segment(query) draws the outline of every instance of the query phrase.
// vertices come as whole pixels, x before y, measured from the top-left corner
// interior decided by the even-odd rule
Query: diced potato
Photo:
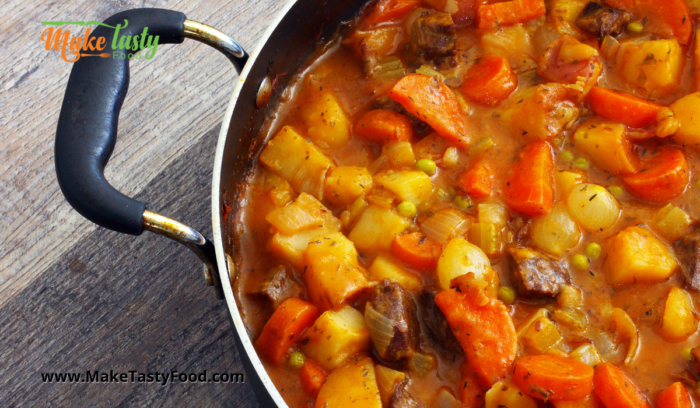
[[[534,354],[541,354],[559,343],[563,337],[559,331],[556,324],[547,316],[542,316],[534,320],[524,331],[520,339],[525,348],[526,352]]]
[[[359,352],[369,350],[371,346],[371,338],[362,313],[350,306],[346,305],[339,309],[326,311],[318,317],[313,326],[306,330],[300,343],[305,356],[311,359],[321,367],[328,371],[332,370],[349,358]]]
[[[587,182],[587,176],[582,173],[571,171],[561,170],[555,172],[554,175],[558,196],[565,199],[573,188],[577,185]]]
[[[521,338],[529,327],[538,319],[543,317],[548,318],[550,312],[544,308],[540,308],[527,318],[528,319],[520,324],[517,329],[517,338]]]
[[[693,219],[684,211],[682,209],[671,204],[668,204],[657,212],[654,218],[654,225],[657,230],[667,238],[672,241],[675,241],[688,233],[693,222]]]
[[[535,220],[532,226],[532,239],[536,246],[546,251],[555,255],[560,255],[568,251],[577,245],[581,237],[581,233],[578,225],[570,215],[565,204],[559,201],[549,213]]]
[[[684,63],[683,50],[676,39],[668,40],[638,41],[629,41],[621,43],[617,55],[615,68],[619,75],[631,85],[636,87],[637,92],[644,96],[660,98],[670,95],[677,88],[681,78]]]
[[[477,246],[462,238],[454,238],[447,243],[438,261],[437,270],[438,277],[441,287],[445,290],[449,290],[451,280],[459,276],[472,272],[476,279],[485,280],[488,282],[488,278],[491,274],[490,261],[484,252]]]
[[[285,235],[280,232],[275,233],[269,243],[268,248],[274,256],[291,264],[299,270],[304,269],[304,253],[308,247],[308,243],[318,237],[339,231],[337,229],[321,228],[303,231],[291,235]]]
[[[307,127],[307,132],[312,141],[321,148],[326,149],[333,149],[345,146],[350,141],[350,129],[351,123],[335,95],[331,91],[324,90],[314,97],[309,104],[302,105],[301,114]]]
[[[501,254],[502,244],[500,227],[493,223],[475,223],[471,225],[470,236],[470,241],[476,245],[484,251],[484,253],[491,257]]]
[[[329,169],[335,166],[332,160],[323,154],[312,142],[308,141],[289,126],[285,126],[265,147],[260,156],[260,161],[271,170],[288,181],[296,192],[305,192],[320,200],[323,196],[323,186],[326,174]]]
[[[444,153],[450,146],[449,142],[435,133],[431,133],[419,141],[413,144],[413,150],[417,159],[430,159],[436,161],[440,160],[443,157]]]
[[[348,236],[349,239],[354,243],[358,250],[366,254],[372,254],[379,250],[389,250],[394,236],[402,233],[411,224],[408,220],[388,209],[372,204],[363,212],[356,224]]]
[[[485,408],[500,408],[507,407],[530,408],[537,408],[538,404],[536,400],[520,391],[515,385],[502,381],[493,385],[485,395]]]
[[[377,385],[373,360],[369,357],[358,357],[350,360],[330,373],[320,390],[315,403],[315,408],[382,408],[382,403]]]
[[[620,210],[618,202],[607,189],[599,185],[587,183],[576,186],[569,194],[567,201],[569,212],[578,222],[584,228],[590,230],[601,230],[609,227],[615,224],[619,216]]]
[[[516,95],[513,99],[515,103],[510,120],[511,130],[515,136],[532,139],[550,139],[559,135],[568,124],[572,123],[578,118],[579,110],[575,103],[570,100],[570,90],[563,85],[555,84],[536,85],[531,97],[520,97]]]
[[[637,282],[659,282],[668,278],[676,269],[678,264],[670,248],[646,229],[636,226],[631,226],[621,231],[608,242],[603,268],[610,284],[629,284]]]
[[[679,121],[680,127],[673,137],[673,140],[680,145],[692,147],[696,149],[700,149],[700,116],[697,114],[700,110],[700,92],[696,92],[685,96],[672,103],[669,107],[673,112],[675,118]],[[700,76],[700,73],[695,74]]]
[[[415,163],[415,157],[411,143],[406,141],[402,141],[386,145],[382,149],[382,154],[388,158],[389,162],[393,167],[398,168],[409,166],[413,166]]]
[[[373,180],[367,169],[363,167],[347,166],[341,166],[332,169],[325,179],[324,188],[325,197],[328,201],[337,206],[343,206],[351,203],[360,196],[370,191],[372,187]]]
[[[630,174],[636,171],[635,157],[633,147],[626,135],[626,127],[622,124],[594,116],[580,124],[573,137],[575,146],[589,156],[594,164],[602,170],[615,174]]]
[[[590,366],[595,366],[601,362],[601,357],[594,345],[590,344],[585,344],[580,346],[574,350],[570,353],[570,357],[581,362]]]
[[[391,171],[378,173],[374,177],[375,186],[388,190],[398,197],[402,201],[409,201],[416,205],[420,205],[429,199],[433,191],[433,187],[429,176],[421,171]]]
[[[294,200],[296,195],[291,185],[286,180],[271,172],[266,171],[264,177],[263,187],[268,196],[273,203],[275,207],[282,207]]]
[[[567,401],[563,400],[551,400],[552,405],[556,408],[599,408],[603,407],[602,403],[601,403],[598,398],[595,394],[591,394],[586,397],[582,399],[576,400]]]
[[[580,14],[584,7],[588,4],[589,0],[554,0],[550,2],[548,18],[560,34],[571,34],[580,40],[586,39],[586,34],[579,29],[575,22],[577,18]]]
[[[513,66],[518,66],[522,59],[523,55],[537,55],[529,35],[524,27],[520,24],[500,27],[496,32],[490,32],[483,35],[481,41],[483,45],[483,54],[497,54],[506,57]]]
[[[697,331],[698,319],[694,309],[691,297],[685,290],[677,287],[672,287],[666,299],[660,331],[662,335],[667,341],[674,342],[679,342],[686,339]]]
[[[302,193],[292,204],[273,210],[267,214],[266,219],[270,223],[283,234],[288,235],[292,235],[300,231],[322,227],[336,231],[340,229],[341,222],[319,201],[309,194]]]
[[[390,281],[398,283],[406,289],[409,290],[419,289],[422,285],[422,280],[416,275],[408,271],[398,262],[386,256],[378,255],[374,260],[368,270],[369,274],[369,279],[372,281],[380,281],[384,279],[389,279]]]
[[[405,373],[391,369],[381,365],[375,365],[375,372],[377,384],[383,405],[387,407],[394,393],[394,389],[396,385],[402,383],[406,377]]]
[[[573,308],[565,308],[561,309],[556,309],[553,313],[553,317],[555,321],[562,326],[564,326],[576,331],[581,332],[587,328],[588,320],[585,313],[577,309]]]
[[[304,268],[302,274],[310,300],[324,310],[340,306],[371,290],[371,286],[365,277],[366,273],[359,263],[357,258],[358,254],[353,243],[340,232],[317,237],[309,243],[304,255]]]
[[[561,308],[577,308],[583,306],[583,296],[581,290],[574,286],[570,285],[561,285],[559,294],[557,296],[557,305]]]
[[[492,223],[502,228],[506,226],[510,218],[510,214],[508,208],[504,204],[497,202],[492,202],[488,203],[481,203],[477,205],[478,211],[477,219],[479,223]]]

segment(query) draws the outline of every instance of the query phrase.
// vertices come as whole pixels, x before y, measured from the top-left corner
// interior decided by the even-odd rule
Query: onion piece
[[[409,369],[419,377],[423,377],[435,369],[437,365],[437,361],[435,356],[428,354],[416,353],[409,361]]]
[[[447,242],[450,238],[463,235],[469,229],[469,222],[458,210],[452,209],[442,210],[425,220],[420,226],[422,231],[429,237],[443,244]]]
[[[391,369],[381,365],[375,365],[375,376],[382,401],[384,406],[388,406],[393,395],[396,385],[402,383],[406,377],[405,373]]]
[[[629,315],[623,310],[619,308],[614,308],[612,314],[612,329],[615,333],[617,342],[628,341],[628,348],[626,357],[624,361],[625,365],[630,365],[636,356],[639,348],[639,332]]]
[[[365,309],[365,322],[367,326],[374,345],[377,351],[380,356],[386,355],[386,352],[394,336],[394,329],[392,321],[377,311],[368,303]]]
[[[437,402],[437,406],[443,408],[462,408],[462,403],[446,388],[441,388],[436,398]]]

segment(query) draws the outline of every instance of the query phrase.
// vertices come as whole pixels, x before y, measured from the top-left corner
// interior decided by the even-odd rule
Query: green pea
[[[691,352],[692,349],[689,347],[682,349],[682,357],[686,360],[691,360],[692,357]]]
[[[500,286],[498,292],[498,297],[504,304],[509,305],[513,304],[515,301],[516,297],[516,293],[514,289],[510,287],[506,286]]]
[[[632,21],[634,22],[630,22],[627,26],[627,30],[634,33],[639,33],[643,31],[644,27],[642,23],[638,21]]]
[[[616,198],[620,200],[624,197],[625,193],[625,191],[622,187],[615,185],[613,185],[608,187],[608,191]]]
[[[434,175],[436,172],[437,167],[435,161],[428,159],[421,159],[416,162],[416,168],[430,176]]]
[[[577,254],[572,257],[571,262],[572,265],[575,269],[583,271],[583,270],[587,270],[589,266],[589,262],[585,255],[579,254]]]
[[[397,207],[399,214],[407,218],[411,218],[415,217],[417,213],[417,209],[416,205],[411,202],[407,201],[402,201]]]
[[[602,250],[601,246],[597,243],[595,242],[591,242],[586,246],[585,250],[586,256],[587,256],[592,259],[597,259],[601,254]]]
[[[563,162],[571,162],[574,160],[574,156],[572,152],[568,150],[565,150],[561,152],[560,157]]]
[[[463,210],[467,210],[473,206],[473,202],[469,196],[459,195],[455,197],[454,202],[457,207]]]
[[[295,369],[300,369],[303,365],[305,361],[305,357],[303,353],[296,351],[298,352],[294,352],[290,355],[289,362],[289,367]]]
[[[574,166],[580,169],[587,170],[588,170],[590,166],[589,162],[586,158],[582,157],[578,157],[580,158],[576,158],[574,162]]]

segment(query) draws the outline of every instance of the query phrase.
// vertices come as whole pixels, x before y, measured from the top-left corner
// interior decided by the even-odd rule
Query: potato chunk
[[[360,196],[369,191],[372,187],[373,182],[372,177],[366,168],[362,167],[347,166],[333,168],[326,178],[324,185],[324,191],[326,199],[336,206],[343,206],[351,203]]]
[[[405,218],[388,209],[372,204],[364,211],[348,236],[348,237],[355,245],[359,251],[368,254],[372,254],[379,250],[389,251],[394,236],[400,234],[409,226],[410,222]]]
[[[340,230],[340,221],[320,202],[310,195],[302,192],[292,204],[272,210],[267,214],[266,219],[269,222],[277,229],[284,234],[291,235],[301,231],[321,227],[325,227],[329,229]]]
[[[577,185],[587,182],[587,175],[579,172],[560,170],[554,173],[555,182],[558,196],[559,199],[565,199],[573,188]]]
[[[636,172],[636,156],[633,155],[632,145],[626,134],[626,127],[622,124],[598,117],[594,116],[581,124],[576,131],[574,138],[574,145],[588,155],[596,166],[605,171],[615,174],[628,174]]]
[[[373,281],[381,281],[384,279],[388,279],[399,284],[409,291],[420,288],[422,284],[421,279],[416,275],[406,270],[400,263],[393,259],[383,255],[378,255],[374,260],[368,270],[369,274],[369,278]]]
[[[275,233],[269,243],[268,248],[274,256],[291,264],[299,270],[304,269],[304,261],[303,257],[309,242],[318,237],[340,231],[339,228],[328,228],[322,227],[298,232],[291,235],[286,235],[279,232]]]
[[[365,270],[360,266],[357,258],[358,254],[353,243],[341,233],[334,233],[318,237],[309,243],[304,255],[305,267],[302,274],[311,301],[318,306],[325,310],[340,306],[371,290],[371,286],[367,280]]]
[[[327,378],[320,390],[314,408],[382,408],[382,403],[376,380],[373,360],[369,357],[358,357],[350,360],[332,372]]]
[[[305,192],[319,199],[323,199],[323,186],[327,170],[335,166],[332,160],[322,153],[312,142],[308,141],[298,133],[291,126],[285,126],[267,145],[260,155],[260,161],[271,170],[289,182],[296,192]]]
[[[301,347],[306,356],[326,370],[332,370],[356,353],[368,350],[371,346],[370,334],[362,314],[351,306],[346,305],[338,310],[328,310],[318,317],[313,326],[307,329],[301,341]]]
[[[667,204],[666,206],[658,210],[654,218],[654,224],[655,229],[671,241],[674,241],[681,238],[689,233],[694,220],[682,209],[671,204]]]
[[[428,200],[432,194],[433,188],[430,178],[427,174],[421,171],[387,171],[374,175],[374,181],[376,186],[388,190],[398,197],[402,201],[409,201],[416,205],[420,205]]]
[[[697,114],[700,112],[700,92],[696,92],[685,96],[679,99],[670,105],[670,109],[673,111],[675,118],[679,121],[680,127],[672,139],[680,145],[692,147],[696,149],[700,149],[700,115]]]
[[[350,139],[350,129],[351,123],[335,95],[329,91],[322,91],[312,99],[311,103],[302,106],[301,113],[307,127],[307,132],[312,141],[320,147],[324,149],[329,149],[340,148],[346,145]]]
[[[698,320],[695,313],[691,297],[685,290],[677,287],[672,287],[666,299],[660,331],[662,335],[667,341],[674,342],[679,342],[684,340],[696,332],[698,324]]]
[[[616,58],[616,69],[619,75],[631,85],[637,87],[636,92],[643,96],[662,98],[669,95],[675,91],[680,81],[683,70],[683,50],[676,39],[669,40],[639,41],[629,41],[621,43]]]
[[[502,381],[493,385],[485,395],[485,408],[517,407],[520,408],[537,408],[538,404],[535,399],[521,392],[515,385]]]
[[[556,325],[548,316],[542,316],[537,318],[523,331],[521,340],[527,352],[533,354],[541,354],[559,343],[563,338]]]
[[[612,284],[629,284],[637,282],[658,282],[667,279],[676,269],[678,265],[669,247],[661,241],[649,231],[637,226],[632,226],[621,231],[609,241],[603,265],[608,281]]]

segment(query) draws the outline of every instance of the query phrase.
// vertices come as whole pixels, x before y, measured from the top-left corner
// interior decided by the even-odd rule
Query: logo
[[[60,21],[42,21],[41,24],[49,26],[41,33],[41,41],[45,43],[45,51],[61,51],[61,55],[64,61],[71,63],[78,61],[82,57],[92,57],[122,59],[150,59],[154,57],[158,47],[159,37],[148,34],[148,27],[144,28],[140,35],[120,35],[120,31],[128,26],[128,20],[125,19],[123,24],[112,26],[96,21],[74,21],[70,22]],[[97,37],[91,36],[91,25],[99,25],[113,29],[114,33],[110,41],[103,36]],[[64,26],[74,25],[87,27],[83,35],[72,35],[69,29],[64,30]]]

